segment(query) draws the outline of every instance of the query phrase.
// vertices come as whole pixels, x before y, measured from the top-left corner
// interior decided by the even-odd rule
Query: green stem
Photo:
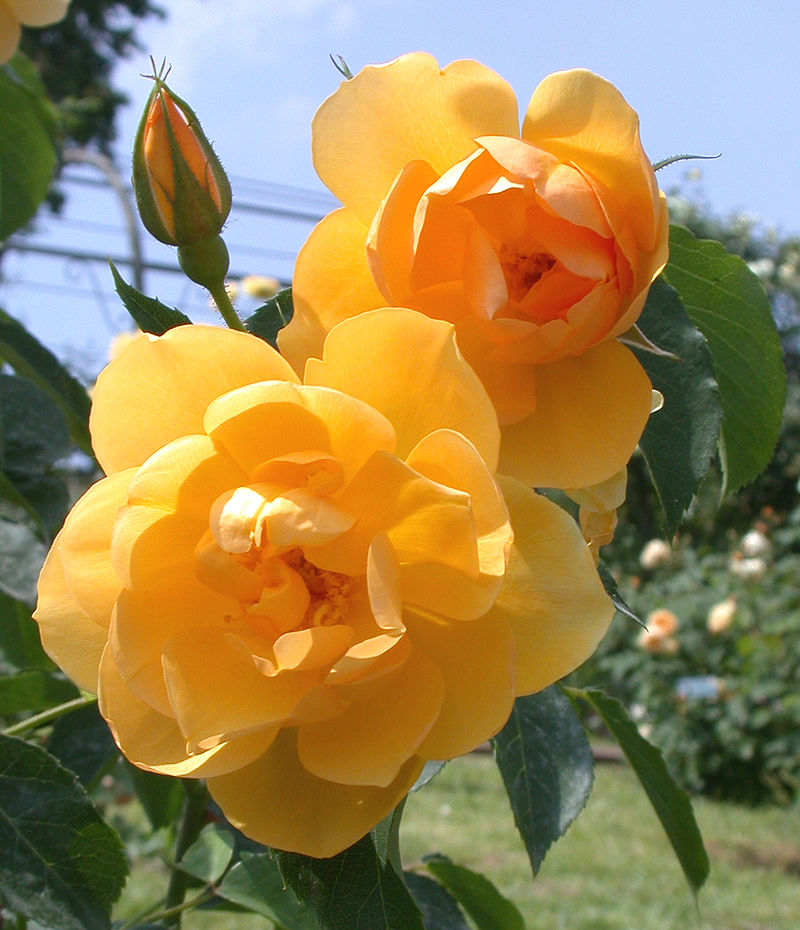
[[[96,703],[97,697],[93,695],[80,697],[48,709],[4,729],[1,735],[8,736],[13,736],[47,724],[72,711]]]
[[[179,863],[188,849],[197,838],[202,827],[208,799],[208,794],[204,781],[183,780],[186,795],[180,827],[175,846],[173,861],[175,864]],[[165,908],[161,916],[167,915],[165,922],[168,926],[179,927],[184,899],[188,887],[189,875],[173,865],[165,902]]]
[[[235,330],[245,332],[246,328],[237,314],[223,282],[215,287],[207,287],[219,311],[228,327]]]
[[[134,926],[146,917],[148,923],[153,922],[164,921],[176,916],[180,917],[184,912],[211,900],[214,896],[214,891],[207,888],[194,897],[170,908],[155,912],[151,909],[139,917],[122,925],[126,927]]]

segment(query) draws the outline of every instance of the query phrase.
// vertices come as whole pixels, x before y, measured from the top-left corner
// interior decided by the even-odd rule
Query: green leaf
[[[64,416],[59,408],[44,391],[31,381],[13,375],[0,375],[0,497],[24,508],[47,539],[52,538],[60,527],[69,506],[69,494],[63,478],[52,470],[54,463],[69,452],[70,446],[69,434]]]
[[[708,470],[716,453],[722,421],[722,410],[711,356],[706,339],[689,318],[676,291],[659,278],[652,286],[638,325],[651,341],[677,358],[667,357],[632,347],[635,354],[647,372],[653,386],[664,395],[664,407],[651,415],[640,443],[662,506],[667,536],[674,535],[683,516]]]
[[[225,876],[222,882],[216,889],[216,894],[220,897],[270,919],[285,930],[318,930],[317,922],[304,906],[298,902],[293,892],[286,888],[277,864],[268,853],[258,854],[243,852],[240,860]]]
[[[386,817],[375,826],[371,832],[379,858],[384,861],[388,860],[397,872],[402,870],[402,865],[399,841],[399,832],[406,799],[404,798]]]
[[[456,864],[444,856],[438,854],[425,858],[425,865],[466,911],[478,930],[525,930],[523,918],[516,906],[501,894],[493,884],[484,876],[465,867]]]
[[[119,750],[114,741],[107,724],[100,714],[97,703],[66,713],[57,720],[47,743],[47,749],[63,766],[76,774],[84,786],[90,787],[101,774],[105,772],[119,756]]]
[[[438,760],[428,760],[425,763],[422,771],[410,789],[411,793],[418,791],[435,778],[446,766],[446,761]]]
[[[71,700],[81,695],[74,684],[57,674],[39,669],[29,669],[0,679],[0,716],[10,716],[23,711],[40,711]]]
[[[24,524],[0,518],[0,591],[19,601],[32,604],[36,599],[36,584],[47,550],[34,533]]]
[[[779,337],[771,314],[770,305],[760,281],[741,258],[728,253],[720,243],[708,240],[698,240],[686,229],[673,225],[670,229],[670,259],[664,274],[666,281],[677,291],[690,318],[706,337],[713,359],[723,412],[721,453],[726,490],[733,491],[755,478],[770,462],[779,433],[786,390],[786,380]]]
[[[55,666],[45,653],[41,645],[38,626],[31,616],[31,608],[21,602],[0,592],[0,673],[8,674],[14,671],[35,668],[55,670]]]
[[[0,896],[11,909],[50,930],[108,930],[110,906],[120,894],[127,872],[122,843],[114,830],[102,821],[76,778],[41,748],[18,739],[0,736]]]
[[[182,807],[185,796],[179,779],[143,770],[126,761],[125,766],[131,778],[137,796],[153,829],[158,829],[174,823]]]
[[[191,323],[190,319],[179,310],[168,307],[156,299],[146,296],[132,286],[126,283],[117,270],[113,262],[109,261],[116,291],[126,309],[141,331],[160,336],[174,327]]]
[[[324,859],[316,859],[296,854],[279,852],[275,854],[283,878],[300,900],[306,902],[323,930],[424,930],[421,915],[407,888],[390,864],[379,857],[372,838],[369,834],[335,857]]]
[[[32,218],[47,192],[56,162],[56,154],[52,139],[53,123],[48,104],[40,85],[34,79],[32,66],[23,56],[17,55],[13,60],[0,68],[0,193],[0,241],[4,240]]]
[[[617,582],[607,564],[601,559],[597,566],[597,571],[605,590],[617,611],[633,620],[642,627],[646,628],[644,621],[634,612],[624,600],[621,595],[618,588]]]
[[[492,741],[497,765],[502,775],[517,827],[524,841],[534,875],[538,872],[550,846],[561,837],[586,804],[593,782],[593,757],[583,726],[569,700],[554,686],[535,694],[517,699],[508,722]]]
[[[206,883],[215,883],[222,877],[231,861],[234,850],[234,838],[232,832],[215,824],[210,824],[202,829],[197,839],[190,847],[177,865],[181,870]]]
[[[90,400],[85,388],[73,377],[51,352],[42,345],[19,323],[0,309],[0,354],[18,374],[36,383],[61,409],[66,419],[73,442],[87,454],[92,455],[91,443],[88,428]]]
[[[569,689],[564,689],[571,697],[588,702],[600,716],[622,750],[645,790],[674,850],[692,891],[696,894],[708,878],[709,860],[687,794],[677,785],[667,771],[661,752],[644,739],[620,702],[597,689]]]
[[[429,930],[471,930],[454,897],[440,884],[429,876],[409,871],[404,871],[404,880],[422,914],[425,927]]]
[[[291,287],[282,290],[267,301],[250,316],[245,322],[247,330],[277,348],[277,336],[280,330],[288,324],[292,318],[293,313],[292,290]]]

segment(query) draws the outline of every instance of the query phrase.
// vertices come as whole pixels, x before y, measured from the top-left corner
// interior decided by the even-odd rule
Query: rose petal
[[[353,844],[394,808],[406,794],[422,770],[424,761],[413,757],[406,762],[391,785],[386,787],[342,785],[315,777],[298,761],[294,731],[283,730],[268,750],[251,764],[228,775],[209,778],[208,785],[211,794],[232,824],[257,841],[276,848],[320,858],[332,856]]]
[[[397,433],[397,455],[406,456],[422,437],[439,428],[449,428],[461,433],[475,445],[491,471],[497,462],[498,427],[493,407],[484,389],[457,349],[452,326],[406,309],[395,308],[368,312],[341,323],[328,334],[322,359],[308,360],[304,380],[306,384],[319,384],[335,388],[365,401],[385,415]]]
[[[418,754],[428,759],[445,759],[471,751],[495,734],[506,722],[511,712],[515,695],[515,644],[508,619],[493,614],[474,621],[447,622],[410,609],[406,614],[410,637],[417,651],[424,650],[432,659],[444,678],[444,699],[437,721],[417,750]]]
[[[518,135],[517,103],[512,88],[494,72],[475,61],[457,61],[441,69],[435,59],[425,53],[413,53],[383,65],[367,67],[340,87],[318,110],[312,125],[314,165],[324,184],[368,226],[395,178],[409,161],[424,160],[439,174],[474,151],[477,135]]]
[[[627,463],[641,435],[650,413],[651,387],[649,379],[631,351],[615,341],[602,343],[577,357],[568,357],[536,369],[536,411],[525,420],[503,427],[500,470],[537,487],[577,487],[599,483],[614,474]]]
[[[206,751],[189,755],[186,742],[174,720],[158,713],[140,700],[127,687],[107,649],[101,665],[99,703],[100,710],[108,723],[118,745],[128,759],[140,768],[177,777],[203,777],[216,776],[246,766],[265,751],[277,734],[277,728],[265,728],[257,732],[217,745]]]
[[[301,375],[308,357],[320,357],[326,333],[340,321],[367,310],[383,306],[387,301],[376,285],[368,266],[365,248],[369,227],[348,210],[339,209],[326,216],[314,229],[298,255],[292,281],[293,316],[289,324],[280,331],[277,338],[280,351]]]
[[[47,653],[80,688],[96,693],[100,659],[107,641],[107,630],[86,616],[70,591],[66,583],[60,553],[54,548],[47,556],[38,581],[39,598],[33,617],[37,621],[42,644]]]
[[[104,471],[109,474],[142,463],[152,454],[172,440],[182,436],[203,433],[203,416],[210,401],[222,394],[247,384],[272,379],[297,380],[291,368],[265,341],[247,334],[210,326],[176,326],[161,337],[136,340],[99,375],[94,391],[90,424],[93,448]]]
[[[500,481],[511,516],[515,538],[503,587],[496,603],[485,619],[503,618],[514,631],[517,660],[517,694],[528,694],[542,689],[570,672],[590,656],[606,631],[614,613],[614,608],[599,578],[589,551],[574,520],[563,510],[514,479],[501,477]]]

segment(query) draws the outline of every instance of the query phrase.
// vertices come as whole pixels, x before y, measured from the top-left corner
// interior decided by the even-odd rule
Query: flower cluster
[[[514,95],[501,79],[476,62],[458,62],[441,71],[432,58],[418,53],[344,82],[314,119],[314,154],[321,176],[346,205],[317,226],[297,261],[294,321],[280,334],[281,355],[254,335],[195,324],[132,340],[96,381],[90,425],[93,447],[105,475],[70,512],[42,570],[36,615],[46,650],[81,687],[98,693],[101,711],[127,759],[149,771],[207,780],[210,791],[230,820],[263,844],[320,857],[333,855],[357,840],[400,802],[429,760],[463,755],[499,731],[518,697],[550,685],[592,655],[614,612],[595,567],[598,548],[610,540],[625,492],[626,466],[651,410],[651,383],[621,337],[633,330],[650,285],[666,261],[666,210],[640,143],[636,116],[612,85],[583,70],[552,75],[537,88],[519,133]],[[155,236],[180,246],[183,266],[202,244],[217,241],[231,200],[226,179],[191,110],[158,79],[140,128],[135,169],[138,201]],[[532,484],[564,488],[580,506],[580,525],[563,509],[531,489]]]

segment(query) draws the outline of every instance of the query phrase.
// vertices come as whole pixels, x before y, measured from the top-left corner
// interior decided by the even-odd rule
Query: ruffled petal
[[[120,595],[109,633],[109,642],[114,660],[128,686],[138,697],[163,714],[172,715],[164,678],[162,654],[166,642],[176,631],[217,626],[225,628],[225,618],[239,615],[242,609],[236,601],[217,593],[198,583],[179,583],[144,591],[124,590]]]
[[[321,356],[326,333],[340,321],[367,310],[383,306],[387,301],[376,285],[367,263],[366,248],[368,227],[349,210],[339,209],[326,216],[314,229],[298,255],[292,281],[293,314],[292,321],[278,333],[278,345],[283,356],[302,374],[306,358]]]
[[[262,674],[249,647],[239,636],[217,628],[195,628],[175,632],[164,645],[164,672],[171,705],[179,726],[192,750],[207,748],[232,737],[263,729],[285,721],[299,702],[321,679],[317,670]]]
[[[211,505],[223,491],[246,483],[249,475],[237,465],[234,459],[205,435],[191,435],[175,440],[151,456],[137,472],[128,492],[128,503],[179,512],[184,516],[207,524]]]
[[[576,69],[551,74],[542,81],[534,92],[523,123],[522,138],[553,154],[563,162],[578,166],[583,174],[595,179],[614,194],[601,200],[614,233],[627,225],[631,227],[641,247],[646,250],[654,248],[657,225],[658,191],[654,173],[640,145],[638,117],[617,89],[607,81],[586,70]]]
[[[325,722],[300,727],[298,733],[298,754],[302,763],[313,775],[342,784],[389,786],[395,780],[433,725],[440,711],[445,690],[442,676],[434,662],[422,652],[415,650],[394,674],[384,677],[382,690],[365,700],[355,702],[341,714]]]
[[[272,847],[320,858],[333,856],[354,843],[393,809],[406,794],[422,770],[423,760],[413,757],[406,762],[393,782],[388,787],[342,785],[313,776],[298,760],[294,730],[283,730],[267,751],[250,765],[228,775],[208,779],[208,789],[232,824],[257,841]]]
[[[65,581],[73,597],[85,615],[102,627],[108,628],[116,599],[122,587],[122,582],[113,569],[110,560],[111,541],[119,508],[125,504],[128,489],[136,470],[130,469],[99,481],[91,487],[75,505],[66,518],[64,525],[54,541],[52,549],[60,554]]]
[[[65,578],[60,553],[52,548],[46,559],[40,574],[38,584],[39,599],[33,616],[38,624],[42,644],[46,652],[79,687],[87,691],[96,692],[98,685],[98,668],[107,638],[107,630],[86,616],[68,588]]]
[[[447,759],[470,751],[495,734],[508,720],[515,696],[515,643],[510,624],[506,618],[494,613],[474,621],[451,623],[408,609],[405,614],[410,637],[417,651],[422,649],[431,657],[444,678],[444,699],[437,721],[417,750],[418,754],[429,759]]]
[[[439,175],[476,149],[475,138],[482,135],[518,135],[517,101],[511,86],[491,70],[476,61],[457,61],[441,69],[434,58],[424,53],[410,53],[384,65],[367,67],[347,81],[319,108],[312,124],[314,165],[320,177],[333,193],[368,226],[397,175],[409,161],[426,160]]]
[[[504,427],[499,470],[533,486],[544,487],[578,487],[600,483],[621,469],[630,458],[649,418],[652,390],[649,379],[631,351],[616,341],[607,341],[576,357],[569,357],[536,368],[536,408],[533,414],[521,421]]]
[[[243,333],[211,326],[192,325],[175,327],[161,337],[136,340],[99,375],[95,388],[90,423],[93,447],[103,469],[107,474],[141,464],[153,453],[171,441],[182,436],[203,433],[203,416],[210,400],[249,383],[274,379],[297,381],[289,364],[263,340]]]
[[[393,425],[397,436],[397,455],[405,457],[423,436],[440,428],[449,428],[461,433],[475,445],[491,472],[496,467],[499,430],[494,409],[482,385],[457,349],[452,326],[407,309],[396,308],[372,311],[342,322],[329,333],[322,359],[308,359],[304,382],[332,387],[363,400],[384,414]]]
[[[100,711],[108,723],[115,740],[125,756],[138,767],[151,771],[178,777],[206,777],[217,776],[246,766],[265,751],[277,735],[277,728],[268,728],[215,746],[203,752],[188,754],[185,740],[174,719],[160,714],[144,703],[129,689],[111,658],[110,651],[106,650],[101,663],[99,701]]]
[[[574,520],[562,509],[514,479],[500,477],[500,481],[511,516],[515,537],[502,592],[486,619],[503,619],[511,626],[516,643],[518,695],[533,693],[553,683],[576,668],[593,653],[613,617],[614,608],[602,585],[590,553]]]

